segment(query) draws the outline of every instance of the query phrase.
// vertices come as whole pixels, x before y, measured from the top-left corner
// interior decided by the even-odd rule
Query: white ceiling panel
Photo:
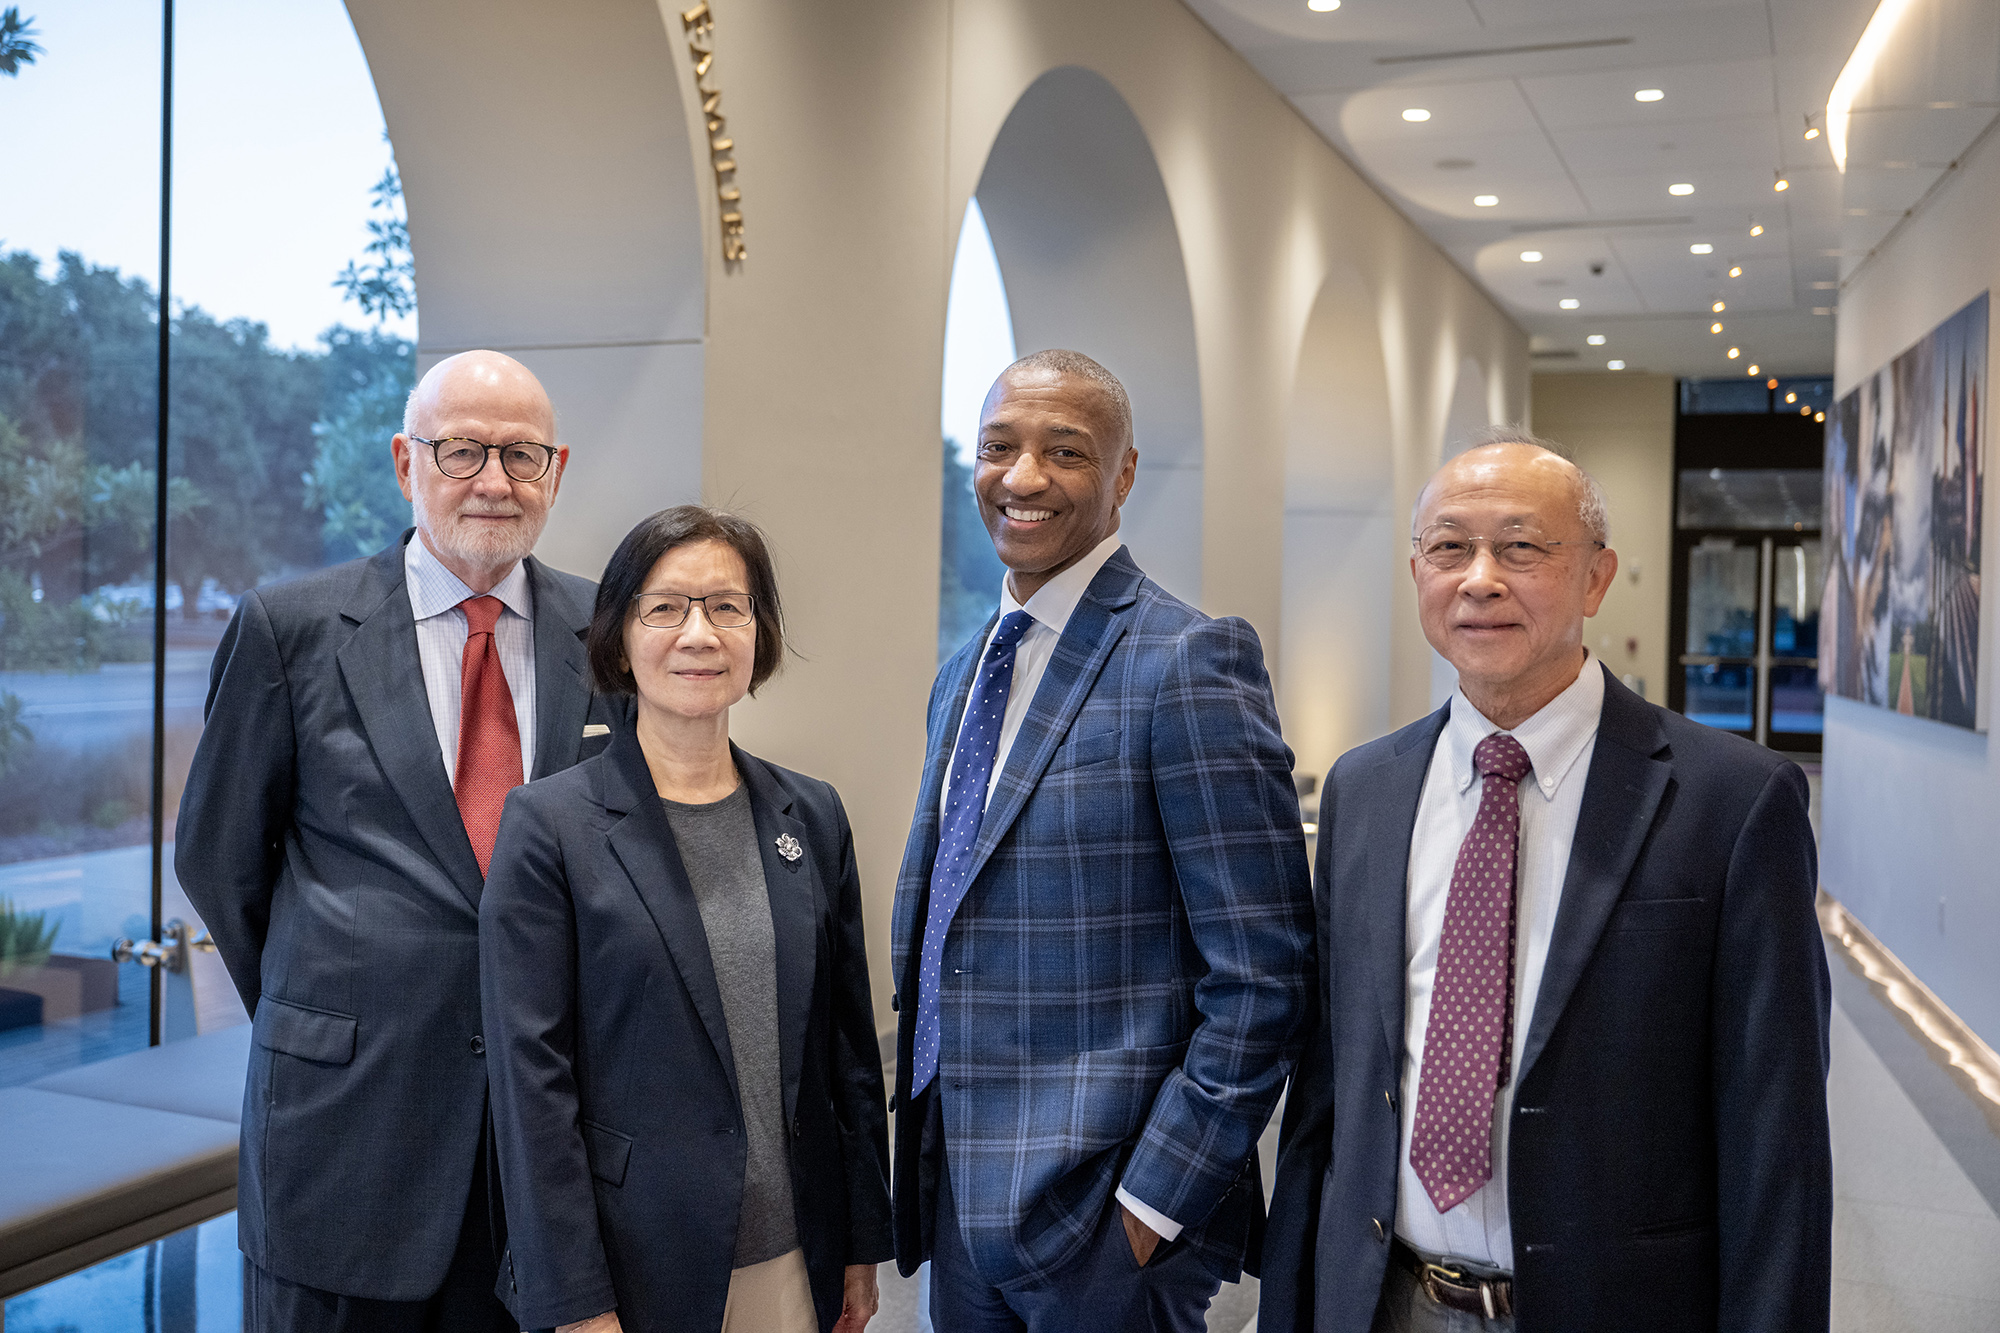
[[[1470,0],[1471,7],[1485,24],[1492,27],[1614,17],[1651,17],[1664,13],[1689,13],[1717,8],[1714,0]]]
[[[1294,99],[1301,105],[1320,109],[1337,100],[1339,132],[1356,144],[1379,141],[1417,145],[1458,136],[1492,137],[1519,134],[1541,137],[1543,130],[1516,80],[1485,80],[1452,86],[1374,88],[1360,92]],[[1404,110],[1425,109],[1431,118],[1418,124],[1403,119]]]
[[[1578,176],[1656,169],[1685,180],[1693,170],[1714,167],[1753,167],[1767,170],[1777,165],[1776,136],[1768,115],[1642,127],[1629,125],[1555,131],[1550,134],[1566,166]]]
[[[1344,0],[1337,11],[1322,13],[1309,10],[1303,0],[1210,0],[1210,4],[1273,38],[1291,42],[1321,43],[1430,41],[1444,38],[1479,37],[1482,32],[1481,20],[1467,0]]]
[[[1523,91],[1545,125],[1552,129],[1628,127],[1661,128],[1687,121],[1737,117],[1762,117],[1768,125],[1774,106],[1773,63],[1766,58],[1652,68],[1609,70],[1521,79]],[[1666,94],[1659,102],[1638,102],[1633,94],[1640,89],[1654,89]]]
[[[1626,173],[1600,173],[1578,181],[1586,200],[1594,211],[1610,215],[1646,213],[1672,208],[1744,209],[1771,205],[1773,174],[1753,167],[1709,167],[1678,173],[1665,167]],[[1669,188],[1677,182],[1695,185],[1694,194],[1674,197]]]
[[[1776,374],[1823,373],[1832,366],[1833,318],[1810,312],[1838,305],[1834,285],[1854,269],[2000,110],[2000,0],[1913,0],[1856,108],[1851,172],[1834,171],[1823,126],[1827,95],[1880,0],[1342,0],[1340,10],[1316,15],[1300,0],[1184,0],[1534,335],[1537,365],[1568,358],[1581,369],[1615,359],[1658,373],[1729,374],[1751,361]],[[1639,88],[1662,89],[1660,101],[1636,102]],[[1708,334],[1720,298],[1724,334]],[[1607,334],[1599,349],[1582,342],[1590,330]],[[1410,107],[1431,113],[1422,123],[1401,118]],[[1696,187],[1688,197],[1667,192],[1676,181]],[[1733,364],[1722,355],[1733,344],[1746,354]],[[1478,195],[1497,196],[1497,207],[1474,206]]]

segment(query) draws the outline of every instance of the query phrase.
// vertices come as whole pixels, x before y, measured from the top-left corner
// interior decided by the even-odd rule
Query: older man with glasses
[[[600,750],[627,705],[593,692],[580,634],[589,624],[596,586],[531,558],[569,459],[543,387],[523,365],[494,351],[472,351],[441,361],[418,384],[392,447],[398,482],[414,508],[415,528],[378,555],[245,594],[215,657],[205,723],[178,817],[175,871],[217,943],[254,1023],[239,1181],[239,1240],[245,1255],[246,1330],[513,1331],[495,1288],[504,1227],[492,1157],[478,972],[478,908],[506,792]]]
[[[1506,434],[1447,463],[1419,496],[1411,563],[1425,636],[1460,675],[1445,709],[1342,757],[1327,780],[1318,827],[1319,1018],[1291,1087],[1263,1267],[1262,1333],[1396,1333],[1462,1330],[1824,1333],[1829,1318],[1831,1174],[1825,1087],[1830,984],[1814,911],[1815,853],[1803,773],[1782,756],[1643,701],[1590,659],[1582,635],[1618,571],[1597,483],[1541,442]]]

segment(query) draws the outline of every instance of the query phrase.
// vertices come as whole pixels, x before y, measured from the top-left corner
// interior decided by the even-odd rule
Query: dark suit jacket
[[[1830,989],[1814,907],[1816,856],[1802,772],[1782,756],[1642,701],[1606,673],[1606,694],[1546,967],[1533,1011],[1513,1110],[1508,1165],[1519,1330],[1523,1333],[1616,1329],[1623,1333],[1824,1333],[1829,1320],[1831,1177],[1825,1086]],[[1381,1288],[1395,1216],[1404,1043],[1406,872],[1419,795],[1447,709],[1343,756],[1327,780],[1320,817],[1317,874],[1322,1010],[1288,1100],[1261,1294],[1260,1330],[1366,1333]]]
[[[635,733],[626,726],[601,757],[510,794],[481,911],[483,983],[494,1084],[494,1116],[511,1238],[501,1292],[525,1327],[554,1326],[616,1308],[629,1333],[711,1333],[722,1325],[744,1182],[746,1139],[721,997],[696,901]],[[774,926],[782,1098],[788,1124],[797,1225],[822,1330],[831,1328],[842,1310],[844,1267],[889,1259],[886,1112],[864,948],[861,890],[847,817],[833,787],[733,750],[751,800]]]
[[[1235,1279],[1264,1219],[1255,1148],[1295,1054],[1310,991],[1310,886],[1294,787],[1257,636],[1241,619],[1209,619],[1148,580],[1121,547],[1094,577],[1058,641],[990,799],[972,856],[969,887],[946,938],[938,1076],[952,1186],[972,1262],[996,1286],[1042,1281],[1074,1259],[1089,1241],[1120,1184],[1185,1227],[1180,1239],[1220,1278]],[[899,1096],[907,1103],[919,964],[944,777],[986,634],[982,631],[940,670],[930,701],[926,769],[898,886],[892,936],[900,993]],[[919,1171],[921,1116],[906,1113],[898,1123],[897,1256],[906,1274],[929,1255],[930,1222]]]
[[[487,1076],[479,1008],[477,918],[482,878],[458,811],[427,702],[403,565],[405,537],[379,554],[245,594],[216,653],[203,731],[182,801],[176,834],[175,873],[218,945],[255,1025],[246,1091],[239,1189],[239,1243],[255,1264],[290,1282],[387,1301],[426,1298],[442,1282],[461,1228],[481,1136]],[[592,695],[580,633],[588,624],[596,585],[528,559],[536,667],[536,776],[564,769],[583,755],[585,723],[617,724],[629,710],[623,699]]]

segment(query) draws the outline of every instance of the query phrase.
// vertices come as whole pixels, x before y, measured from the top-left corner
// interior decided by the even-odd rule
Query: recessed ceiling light
[[[1792,404],[1797,402],[1797,393],[1795,391],[1787,393],[1785,400],[1787,404]]]
[[[1727,352],[1728,359],[1737,359],[1741,356],[1740,347],[1730,347]]]
[[[1724,326],[1721,322],[1713,322],[1710,327],[1710,334],[1719,334],[1723,332]]]
[[[1559,301],[1559,308],[1566,310],[1574,310],[1580,308],[1580,300],[1577,298],[1565,298]]]
[[[1314,12],[1329,12],[1339,9],[1341,0],[1307,0],[1307,8]]]
[[[1710,243],[1695,243],[1690,245],[1689,250],[1691,254],[1700,255],[1712,254],[1714,246]]]
[[[1676,183],[1668,186],[1668,193],[1676,197],[1691,195],[1694,191],[1694,186],[1690,183]]]
[[[1726,302],[1719,300],[1713,302],[1711,308],[1713,313],[1723,313],[1726,309]]]
[[[1625,361],[1617,359],[1607,361],[1606,365],[1609,370],[1617,371],[1625,369],[1626,365]]]
[[[1761,373],[1759,365],[1751,364],[1747,368],[1746,375],[1755,376]]]
[[[1484,194],[1475,196],[1473,201],[1476,207],[1492,207],[1497,206],[1499,200],[1498,195]]]
[[[1663,99],[1665,94],[1661,89],[1648,88],[1635,91],[1634,100],[1644,103],[1657,102]]]
[[[1813,409],[1808,405],[1801,405],[1798,412],[1802,416],[1807,416],[1811,415]]]
[[[1781,192],[1786,191],[1789,187],[1789,181],[1783,177],[1779,177],[1774,182],[1773,191]]]
[[[1760,224],[1753,224],[1749,231],[1749,235],[1754,238],[1759,237],[1764,234],[1764,227]]]
[[[1522,262],[1531,263],[1541,262],[1544,258],[1543,253],[1537,250],[1528,250],[1520,252],[1520,258]]]
[[[1741,266],[1732,266],[1728,272],[1728,276],[1732,278],[1741,277],[1743,271]]]
[[[1824,411],[1818,411],[1814,413],[1814,421],[1822,423],[1825,421],[1825,415]]]
[[[1809,127],[1806,130],[1803,137],[1807,140],[1814,140],[1820,136],[1820,130],[1816,127]]]
[[[1586,340],[1589,345],[1596,346],[1604,345],[1607,340],[1606,335],[1598,334],[1592,334],[1587,336]]]
[[[1408,122],[1425,122],[1431,118],[1431,114],[1427,109],[1419,108],[1409,108],[1402,111],[1402,119]]]

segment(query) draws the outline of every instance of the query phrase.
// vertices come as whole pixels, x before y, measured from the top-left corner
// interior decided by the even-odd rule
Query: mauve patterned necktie
[[[460,603],[469,627],[461,667],[461,709],[453,794],[483,877],[487,874],[506,795],[523,781],[522,756],[517,716],[494,638],[494,628],[505,604],[495,596],[475,596]]]
[[[926,1088],[936,1072],[940,1047],[940,980],[942,948],[953,916],[969,887],[965,872],[982,823],[992,766],[1005,714],[1019,641],[1034,622],[1026,611],[1014,611],[1000,621],[978,668],[953,754],[940,836],[934,861],[923,941],[913,1042],[911,1097]]]
[[[1422,1058],[1410,1160],[1438,1212],[1444,1214],[1490,1180],[1495,1098],[1509,1078],[1513,1024],[1519,805],[1518,783],[1532,768],[1526,750],[1511,736],[1495,732],[1474,748],[1474,766],[1484,779],[1478,811],[1460,849],[1448,893]]]

